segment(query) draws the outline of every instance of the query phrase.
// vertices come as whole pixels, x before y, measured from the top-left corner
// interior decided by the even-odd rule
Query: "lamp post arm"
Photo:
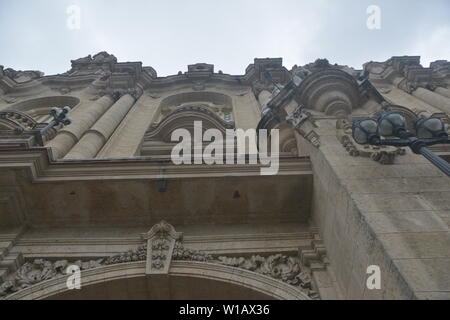
[[[46,128],[41,129],[40,134],[43,135],[47,134],[48,131],[57,125],[57,122],[53,120],[45,127]]]
[[[407,139],[384,139],[379,141],[376,145],[385,146],[404,147],[408,147],[410,145],[410,141]]]
[[[422,147],[419,151],[421,155],[422,155],[435,165],[437,167],[448,176],[450,177],[450,165],[448,162],[436,155],[432,152],[426,147]]]
[[[450,139],[446,138],[433,138],[429,139],[420,139],[424,141],[427,146],[431,146],[439,144],[450,144]]]

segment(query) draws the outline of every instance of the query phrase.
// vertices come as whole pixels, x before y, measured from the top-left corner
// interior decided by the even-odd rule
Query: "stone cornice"
[[[299,247],[306,250],[311,248],[311,244],[318,232],[308,231],[295,233],[250,234],[214,235],[205,235],[201,236],[187,235],[183,235],[183,243],[188,247],[192,249],[197,248],[202,248],[202,251],[209,254],[245,254],[250,253],[269,254],[291,252],[296,252]],[[142,242],[141,237],[137,235],[128,237],[70,238],[54,238],[56,237],[35,238],[31,237],[18,239],[15,244],[14,252],[21,252],[23,248],[27,247],[27,252],[22,253],[25,259],[30,259],[37,258],[43,255],[50,258],[71,257],[93,257],[106,256],[121,253],[114,248],[133,247],[138,247]],[[100,254],[95,248],[105,247],[110,249]],[[64,249],[70,246],[74,250],[69,253]],[[240,246],[231,247],[229,243],[239,243]],[[40,248],[45,248],[45,255],[43,252]]]
[[[426,68],[421,65],[419,56],[404,56],[400,57],[394,57],[384,62],[370,62],[364,65],[364,70],[369,73],[371,81],[381,85],[384,83],[392,83],[408,93],[411,93],[419,87],[426,88],[432,90],[438,86],[446,87],[445,81],[450,75],[450,64],[444,60],[439,60],[431,63],[430,68]]]
[[[0,169],[27,169],[32,181],[37,182],[80,181],[105,180],[136,180],[190,178],[241,176],[260,176],[262,165],[218,165],[214,166],[202,165],[183,165],[177,166],[172,163],[170,159],[164,160],[143,157],[122,159],[88,160],[67,160],[51,161],[51,149],[43,148],[0,148]],[[281,157],[279,175],[312,175],[311,166],[308,158],[290,157]],[[164,175],[160,174],[164,168]]]

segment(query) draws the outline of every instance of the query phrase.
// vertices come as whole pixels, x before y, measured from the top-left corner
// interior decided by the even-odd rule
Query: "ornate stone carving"
[[[0,126],[2,123],[6,127],[23,130],[31,130],[35,129],[38,123],[31,117],[24,113],[16,111],[5,111],[0,113]]]
[[[102,264],[106,265],[110,265],[124,263],[141,261],[145,261],[147,257],[147,245],[142,245],[144,246],[141,246],[136,249],[130,250],[126,252],[109,257],[102,261]]]
[[[313,130],[317,127],[313,118],[312,119],[312,114],[306,111],[303,106],[299,106],[292,114],[286,117],[286,122],[293,126],[302,136],[317,148],[320,147],[320,138],[318,134]]]
[[[351,125],[348,120],[342,119],[337,121],[337,137],[338,139],[350,155],[354,157],[358,157],[358,156],[371,158],[373,160],[381,164],[386,165],[392,164],[395,162],[395,158],[399,155],[403,155],[406,153],[405,149],[387,146],[364,146],[357,144],[354,140],[352,136],[352,129]]]
[[[419,83],[407,80],[408,79],[404,79],[398,84],[398,88],[410,94],[411,94],[420,87]]]
[[[71,61],[72,66],[71,70],[66,73],[71,76],[76,74],[77,75],[90,74],[106,72],[110,72],[115,64],[117,64],[117,58],[113,55],[106,52],[100,52],[92,57],[91,55]]]
[[[135,98],[136,100],[141,96],[143,92],[141,89],[137,88],[114,89],[114,88],[109,87],[98,91],[98,95],[100,96],[109,95],[113,97],[116,101],[120,99],[123,95],[129,94]]]
[[[255,96],[258,97],[261,91],[266,90],[273,93],[277,86],[282,86],[286,84],[291,80],[291,76],[288,70],[283,67],[282,63],[282,59],[278,58],[273,59],[271,58],[265,58],[263,59],[255,59],[253,64],[248,67],[246,71],[246,77],[248,77],[252,85],[252,89]]]
[[[39,71],[32,71],[26,70],[28,71],[23,71],[19,70],[17,71],[11,68],[8,68],[3,71],[3,74],[18,83],[24,83],[32,80],[41,78],[44,74],[43,72]]]
[[[325,63],[321,62],[313,69],[315,71],[303,79],[296,90],[295,95],[295,101],[309,109],[324,113],[329,116],[342,117],[348,115],[361,106],[360,102],[361,98],[360,88],[356,79],[349,73],[336,67],[324,67]]]
[[[218,108],[215,110],[211,106],[199,104],[187,104],[175,108],[165,109],[161,121],[152,123],[145,134],[144,141],[156,140],[155,141],[171,142],[171,135],[174,130],[181,128],[191,128],[194,121],[202,121],[203,127],[205,129],[215,128],[221,131],[225,135],[226,129],[235,129],[235,123],[231,118],[232,110],[225,107]]]
[[[174,230],[173,226],[164,221],[162,221],[154,226],[148,233],[143,235],[143,239],[147,239],[147,259],[146,274],[166,274],[168,273],[176,241],[182,238],[182,234]]]
[[[308,269],[301,265],[299,258],[280,254],[273,255],[265,257],[258,255],[253,255],[249,257],[235,257],[219,256],[217,257],[194,250],[185,249],[181,242],[177,242],[174,252],[173,260],[190,261],[196,261],[220,264],[250,271],[265,275],[299,288],[308,295],[311,299],[319,299],[318,293],[314,290],[310,273]]]
[[[66,270],[69,265],[76,265],[80,267],[80,270],[86,270],[96,268],[102,266],[102,260],[94,260],[82,262],[83,261],[77,261],[69,264],[68,260],[62,260],[54,262],[42,259],[37,259],[32,262],[27,262],[20,267],[15,274],[0,285],[0,297],[6,296],[44,281],[52,279],[59,276],[66,276]]]
[[[205,81],[193,81],[192,84],[192,90],[195,91],[204,91],[206,89],[206,85]]]
[[[310,63],[310,64],[304,66],[304,68],[312,72],[316,72],[322,70],[327,69],[332,67],[328,60],[326,59],[317,59],[314,63]]]
[[[135,249],[105,258],[94,260],[69,262],[68,260],[51,261],[43,259],[37,259],[32,262],[26,262],[14,273],[9,275],[2,284],[0,278],[0,297],[4,297],[41,282],[59,277],[67,276],[66,272],[68,265],[77,265],[83,271],[110,265],[142,261],[147,261],[147,274],[167,274],[169,269],[171,260],[180,261],[192,261],[218,264],[247,270],[267,276],[294,286],[306,294],[312,299],[320,299],[314,287],[311,276],[312,263],[307,268],[301,261],[312,260],[309,253],[308,259],[298,254],[292,255],[287,254],[240,256],[216,256],[199,251],[185,248],[182,242],[182,233],[176,232],[173,226],[163,221],[154,226],[149,232],[143,235],[143,239],[147,239],[147,243]],[[325,257],[323,251],[319,260]],[[316,260],[317,253],[313,253]]]
[[[104,52],[100,52],[92,57],[91,55],[71,61],[73,65],[74,64],[80,64],[101,63],[115,63],[117,62],[117,58],[113,55],[103,51]]]
[[[237,258],[231,257],[219,257],[218,260],[220,264],[240,268],[262,274],[300,288],[313,299],[318,298],[317,292],[313,289],[312,280],[309,271],[305,270],[305,268],[300,265],[300,260],[296,257],[291,257],[284,255],[279,254],[266,257],[264,257],[257,255],[247,258],[241,257]]]
[[[184,247],[181,241],[177,241],[174,248],[173,255],[173,260],[184,261],[190,261],[209,262],[213,260],[213,256],[199,251],[187,249]]]

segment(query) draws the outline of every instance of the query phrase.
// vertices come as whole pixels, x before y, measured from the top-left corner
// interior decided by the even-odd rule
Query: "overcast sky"
[[[160,77],[187,70],[187,65],[199,62],[213,63],[216,69],[231,74],[242,74],[255,57],[283,57],[286,68],[291,68],[294,64],[303,65],[321,58],[327,58],[332,62],[359,68],[367,61],[384,61],[395,55],[420,55],[424,66],[437,59],[450,60],[450,0],[415,1],[411,0],[238,0],[6,0],[0,0],[0,64],[19,70],[40,70],[48,74],[62,73],[70,69],[70,60],[105,51],[113,54],[121,61],[142,61],[144,65],[154,67]],[[381,29],[370,30],[367,26],[367,8],[371,5],[377,5],[381,10]],[[73,25],[73,15],[67,14],[67,7],[77,5],[80,9],[80,29],[71,29],[66,25],[69,18]]]

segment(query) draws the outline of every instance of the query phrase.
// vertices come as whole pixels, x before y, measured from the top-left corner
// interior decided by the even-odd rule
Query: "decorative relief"
[[[0,112],[0,123],[4,122],[5,126],[22,130],[33,130],[37,126],[37,122],[31,117],[27,114],[16,111],[3,111],[5,112]]]
[[[352,136],[352,129],[351,125],[348,120],[341,119],[337,121],[337,137],[338,139],[350,155],[354,157],[367,157],[381,164],[386,165],[392,164],[395,162],[395,158],[400,155],[405,155],[406,151],[401,148],[392,147],[388,146],[371,146],[367,145],[363,146],[356,143]]]
[[[109,265],[125,263],[143,261],[145,261],[147,257],[147,245],[143,245],[135,249],[119,254],[107,258],[100,264],[105,265]]]
[[[225,135],[226,129],[234,129],[235,125],[232,115],[231,109],[223,108],[220,109],[220,113],[213,111],[206,105],[185,104],[176,108],[172,111],[163,117],[157,122],[152,123],[148,129],[144,137],[144,143],[147,141],[160,141],[168,143],[172,143],[171,136],[173,131],[180,128],[190,128],[195,121],[202,121],[203,128],[206,130],[212,128],[220,130]],[[220,108],[220,105],[215,107]]]
[[[305,111],[303,106],[300,105],[292,114],[286,117],[286,122],[293,126],[300,134],[302,136],[311,143],[314,147],[319,148],[320,146],[320,138],[318,134],[313,130],[317,127],[311,113]]]
[[[310,271],[301,265],[299,258],[280,254],[264,257],[259,255],[255,255],[248,257],[235,257],[219,256],[217,257],[194,250],[185,249],[181,242],[177,242],[176,247],[174,251],[173,260],[188,261],[195,261],[212,263],[224,265],[247,270],[264,275],[297,287],[313,299],[319,299],[318,293],[314,290],[310,273]]]
[[[113,64],[117,63],[117,58],[113,55],[103,51],[93,56],[89,55],[83,58],[76,59],[71,61],[73,69],[79,69],[84,65],[96,65],[109,64]]]
[[[305,258],[298,255],[279,254],[267,256],[255,255],[242,257],[228,256],[217,256],[198,251],[185,248],[182,242],[182,233],[176,232],[174,228],[163,220],[142,237],[147,240],[147,244],[126,252],[105,258],[94,260],[69,262],[68,260],[51,261],[43,259],[37,259],[32,262],[26,262],[14,273],[9,275],[4,282],[0,284],[0,297],[7,296],[47,280],[67,276],[66,270],[69,265],[77,265],[83,271],[110,265],[142,261],[147,261],[147,274],[159,274],[168,273],[171,260],[178,261],[190,261],[210,263],[228,266],[246,270],[267,276],[298,288],[312,299],[320,299],[319,294],[315,291],[311,276],[312,265],[307,267],[302,263]]]
[[[8,68],[3,70],[3,74],[18,83],[24,83],[33,80],[38,79],[43,77],[44,73],[40,71],[29,71],[31,70],[23,71],[19,70],[17,71],[11,68]]]
[[[228,105],[222,104],[202,102],[197,103],[186,103],[178,105],[167,106],[161,109],[161,115],[159,121],[153,124],[154,128],[165,118],[174,113],[189,111],[196,111],[211,115],[214,114],[220,118],[224,121],[231,122],[233,117],[232,112],[232,107]]]
[[[213,260],[213,256],[196,250],[185,249],[181,241],[177,241],[174,248],[173,255],[173,260],[182,261],[190,261],[205,262],[209,262]]]
[[[117,89],[109,87],[98,91],[99,96],[109,95],[113,97],[116,101],[117,100],[124,95],[129,94],[135,98],[136,100],[141,96],[142,92],[142,90],[138,88],[130,88],[120,89],[122,88]]]
[[[80,267],[80,270],[86,270],[100,267],[103,265],[102,260],[94,260],[82,262],[83,261],[77,261],[69,264],[68,260],[62,260],[54,262],[42,259],[37,259],[32,262],[27,262],[20,267],[15,274],[0,285],[0,297],[4,297],[44,281],[52,279],[57,277],[66,275],[65,271],[69,265],[76,265]]]
[[[408,79],[404,79],[398,84],[398,88],[404,91],[409,94],[411,94],[420,87],[419,83],[407,80]]]
[[[296,257],[291,257],[284,255],[278,254],[267,257],[263,257],[258,255],[247,258],[241,257],[237,258],[221,257],[218,258],[218,263],[221,264],[247,270],[268,276],[299,288],[307,294],[311,299],[318,299],[319,295],[313,288],[310,272],[300,265],[300,260]]]
[[[195,91],[204,91],[206,89],[206,85],[205,81],[193,81],[192,84],[192,90]]]
[[[182,238],[182,234],[175,231],[174,227],[166,222],[162,221],[154,226],[147,234],[143,235],[143,239],[147,240],[147,258],[146,274],[166,274],[168,273],[176,241]]]

